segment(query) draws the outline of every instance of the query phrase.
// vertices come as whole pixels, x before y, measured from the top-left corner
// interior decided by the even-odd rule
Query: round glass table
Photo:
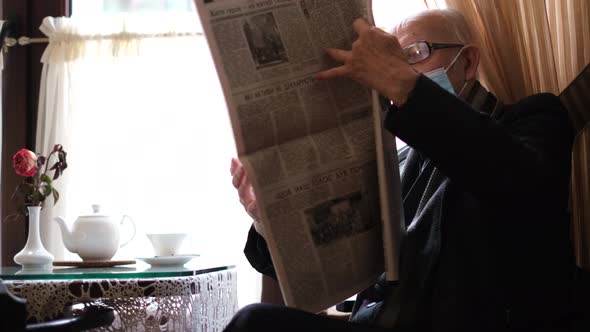
[[[0,267],[0,277],[13,294],[27,300],[27,306],[29,323],[46,321],[64,317],[65,311],[73,305],[98,302],[114,308],[117,315],[112,325],[99,330],[110,331],[221,331],[237,310],[237,277],[235,265],[208,265],[201,263],[189,263],[183,266],[163,267],[151,267],[146,264],[139,264],[105,268],[54,267],[47,270],[24,270],[18,267]]]

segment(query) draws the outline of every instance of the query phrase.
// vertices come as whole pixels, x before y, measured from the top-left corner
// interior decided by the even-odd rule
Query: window
[[[181,252],[201,254],[200,260],[237,264],[240,276],[239,302],[241,306],[258,300],[260,293],[258,274],[249,266],[242,253],[243,247],[251,221],[239,203],[229,174],[230,158],[236,154],[225,103],[205,38],[197,32],[201,30],[192,0],[158,1],[100,1],[74,0],[72,4],[72,23],[82,35],[101,35],[100,40],[87,42],[80,48],[85,54],[72,65],[67,79],[71,82],[72,105],[70,146],[66,146],[70,163],[68,193],[65,213],[71,221],[78,215],[91,213],[90,204],[101,203],[107,211],[132,216],[138,231],[135,240],[117,252],[117,258],[144,257],[153,253],[145,233],[170,232],[189,232]],[[125,31],[138,35],[126,41],[109,41],[109,34],[116,34]],[[166,38],[144,38],[144,35],[167,33],[171,31],[185,36]]]

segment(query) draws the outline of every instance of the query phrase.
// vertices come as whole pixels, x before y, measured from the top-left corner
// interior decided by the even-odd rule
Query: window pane
[[[396,147],[398,151],[402,148],[406,146],[407,144],[403,141],[396,137]]]
[[[130,12],[159,11],[194,11],[194,4],[193,0],[103,0],[103,10],[106,12]]]
[[[59,79],[67,88],[67,105],[62,110],[70,125],[69,144],[64,143],[69,153],[69,194],[59,201],[65,209],[65,216],[71,223],[77,216],[91,213],[90,204],[101,203],[108,214],[126,214],[132,217],[137,227],[137,235],[130,244],[118,250],[115,260],[154,255],[145,233],[188,232],[189,236],[181,249],[182,254],[201,254],[199,261],[216,264],[237,264],[243,288],[238,289],[240,305],[258,301],[260,291],[257,287],[259,276],[248,264],[242,253],[243,246],[251,221],[239,202],[228,171],[231,157],[236,154],[225,103],[204,35],[192,33],[201,29],[191,0],[169,2],[159,1],[157,5],[109,4],[105,1],[73,0],[72,30],[60,30],[61,33],[71,33],[80,38],[80,44],[60,46],[71,47],[63,52],[80,51],[76,59],[59,65],[55,70],[67,72]],[[181,32],[181,37],[152,38],[145,37],[160,32]],[[70,254],[64,259],[79,259],[76,255]],[[135,35],[127,36],[131,30]]]
[[[72,0],[72,16],[90,15],[94,16],[98,15],[127,14],[142,14],[165,13],[195,13],[196,11],[194,4],[194,0]]]
[[[403,0],[372,0],[373,6],[373,14],[376,25],[386,31],[390,31],[396,24],[405,18],[426,9],[427,8],[423,0],[415,0],[411,1]]]

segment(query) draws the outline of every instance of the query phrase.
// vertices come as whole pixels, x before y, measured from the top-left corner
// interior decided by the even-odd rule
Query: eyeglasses
[[[435,43],[431,43],[427,41],[419,41],[415,43],[408,46],[403,49],[403,53],[407,56],[408,63],[412,65],[426,60],[432,55],[433,50],[440,49],[460,47],[465,46],[462,44],[457,44]]]

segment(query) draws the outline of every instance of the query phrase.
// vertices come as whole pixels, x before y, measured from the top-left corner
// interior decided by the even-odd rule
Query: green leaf
[[[52,179],[46,174],[45,173],[42,177],[42,182],[47,182],[45,183],[50,184],[52,183]]]
[[[54,205],[55,205],[59,199],[60,196],[59,195],[58,191],[54,189],[53,188],[52,195],[53,193]]]
[[[43,185],[40,189],[41,193],[44,197],[47,197],[52,194],[53,188],[51,184],[45,184],[47,185]]]
[[[41,196],[42,196],[40,192],[38,191],[33,191],[29,197],[29,203],[33,205],[40,205],[40,202],[42,202]]]

